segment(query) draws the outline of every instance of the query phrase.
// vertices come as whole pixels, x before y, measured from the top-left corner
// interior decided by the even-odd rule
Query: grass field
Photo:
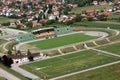
[[[120,80],[120,68],[119,70],[120,66],[120,62],[119,64],[117,64],[110,66],[98,69],[90,71],[83,73],[78,74],[71,76],[59,79],[56,80]]]
[[[0,45],[8,41],[1,39],[0,40]]]
[[[108,20],[114,19],[115,20],[120,18],[119,12],[118,14],[116,13],[112,13],[108,16]]]
[[[78,22],[73,24],[74,27],[75,25],[78,26],[83,26],[91,28],[93,27],[96,28],[105,28],[110,27],[112,29],[116,29],[120,30],[120,24],[113,24],[109,23],[97,22],[93,21],[95,22]]]
[[[33,46],[37,47],[41,49],[48,49],[57,47],[66,45],[70,44],[84,41],[92,39],[95,39],[96,37],[86,35],[78,33],[77,34],[73,34],[65,36],[53,38],[51,39],[39,41],[30,43],[29,44]]]
[[[118,44],[114,44],[105,46],[98,48],[99,49],[113,53],[118,54],[120,54],[120,43],[116,43]]]
[[[79,14],[83,12],[82,11],[88,10],[92,10],[90,9],[95,10],[102,10],[110,5],[108,5],[107,3],[107,5],[97,6],[88,6],[76,8],[73,8],[72,11],[68,12],[71,13]]]
[[[0,23],[10,22],[8,21],[12,19],[5,17],[0,17]]]
[[[89,49],[88,51],[84,51],[71,54],[57,57],[45,60],[35,62],[20,66],[30,72],[35,74],[43,78],[44,75],[48,76],[46,77],[48,78],[62,75],[64,74],[73,72],[81,70],[92,67],[107,63],[115,60],[116,60],[120,59],[109,55],[108,55],[97,53],[96,52],[91,50],[91,52]]]
[[[0,80],[8,80],[2,77],[0,77]]]

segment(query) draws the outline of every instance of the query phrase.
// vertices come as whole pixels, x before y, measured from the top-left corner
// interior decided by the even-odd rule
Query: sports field
[[[120,43],[115,43],[117,44],[113,44],[105,46],[98,48],[99,49],[110,52],[115,54],[119,54],[120,56]]]
[[[66,74],[67,73],[69,73],[81,70],[88,68],[89,68],[103,64],[114,61],[119,59],[119,58],[112,56],[104,54],[98,53],[94,51],[90,50],[86,50],[88,51],[85,51],[74,53],[67,55],[57,57],[45,60],[35,62],[23,65],[21,67],[28,71],[37,75],[43,78],[44,75],[48,76],[46,77],[49,78],[54,77]]]
[[[86,34],[76,33],[78,34],[73,34],[65,36],[58,37],[50,39],[40,41],[29,43],[31,45],[36,47],[40,49],[48,49],[57,47],[66,45],[80,42],[89,40],[97,38],[97,37],[85,35]]]
[[[59,79],[56,80],[120,80],[120,63],[118,64],[112,65],[107,67],[101,68],[94,70],[83,73],[78,74],[71,76]]]

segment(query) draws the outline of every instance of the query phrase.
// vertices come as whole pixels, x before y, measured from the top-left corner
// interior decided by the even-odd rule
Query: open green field
[[[8,41],[1,39],[0,40],[0,45]]]
[[[49,78],[62,75],[64,74],[73,72],[81,70],[92,67],[96,66],[110,62],[114,61],[119,59],[119,58],[109,55],[98,53],[94,51],[90,50],[86,50],[88,51],[84,51],[71,54],[57,57],[45,60],[35,62],[23,65],[21,67],[26,70],[43,78],[44,75],[48,76],[46,77]]]
[[[108,20],[114,19],[114,20],[118,19],[117,20],[120,18],[120,14],[118,13],[112,13],[108,16]]]
[[[1,45],[8,41],[1,39],[0,40],[0,52],[4,51],[3,50],[3,47],[2,49],[3,46]]]
[[[40,41],[29,43],[31,45],[41,49],[48,49],[57,47],[66,45],[70,44],[84,41],[89,40],[97,38],[96,37],[85,35],[86,34],[76,33],[78,34],[73,34],[65,36],[58,37],[50,39]]]
[[[107,3],[107,5],[97,6],[88,6],[76,8],[73,8],[72,11],[68,12],[71,13],[79,14],[83,12],[81,11],[90,10],[102,10],[110,5],[108,5]]]
[[[0,77],[0,80],[8,80],[2,77]]]
[[[113,44],[105,46],[98,48],[99,49],[113,53],[118,54],[120,54],[120,43],[115,43],[117,44]]]
[[[3,23],[10,22],[8,21],[12,19],[5,17],[0,17],[0,23]]]
[[[116,29],[120,30],[120,24],[116,24],[112,23],[114,24],[101,22],[94,21],[92,22],[78,22],[73,24],[73,26],[83,26],[91,28],[93,27],[94,28],[105,28],[110,27],[112,29]]]
[[[120,63],[118,64],[112,65],[107,67],[101,68],[94,70],[82,73],[67,77],[59,79],[56,80],[120,80]]]

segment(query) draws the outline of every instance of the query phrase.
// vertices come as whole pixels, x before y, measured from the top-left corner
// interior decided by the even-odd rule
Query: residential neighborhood
[[[9,0],[3,0],[1,5],[0,8],[0,16],[2,16],[15,19],[16,20],[13,20],[9,21],[9,25],[7,26],[21,28],[25,28],[28,26],[26,25],[32,24],[31,28],[32,27],[38,27],[51,24],[51,22],[53,22],[55,23],[56,21],[60,23],[65,23],[73,20],[77,18],[75,17],[81,16],[83,21],[86,20],[92,19],[94,20],[98,20],[98,17],[101,15],[105,15],[107,16],[114,12],[120,13],[120,6],[116,6],[120,3],[116,1],[114,2],[117,5],[115,6],[112,5],[113,3],[110,4],[110,1],[108,6],[102,10],[94,10],[94,9],[82,11],[82,13],[78,14],[70,13],[69,15],[68,11],[69,11],[73,8],[79,7],[78,6],[78,4],[69,4],[63,5],[65,4],[64,0],[60,1],[54,0],[46,0],[46,2],[44,2],[40,0]],[[92,1],[93,4],[91,4],[96,6],[100,5],[100,6],[108,4],[108,2],[104,1],[100,2],[100,3],[96,1]]]

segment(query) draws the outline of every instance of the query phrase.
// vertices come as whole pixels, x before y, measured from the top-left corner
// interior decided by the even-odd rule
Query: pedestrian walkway
[[[12,69],[17,72],[26,77],[30,78],[31,79],[35,79],[33,80],[39,79],[39,77],[23,69],[18,66],[20,65],[14,64],[13,64],[11,68]]]
[[[99,52],[110,55],[118,57],[120,57],[120,55],[119,55],[112,53],[106,51],[100,50],[93,48],[90,49],[98,52]]]
[[[6,78],[8,80],[20,80],[20,79],[13,75],[4,70],[0,68],[0,76]]]

